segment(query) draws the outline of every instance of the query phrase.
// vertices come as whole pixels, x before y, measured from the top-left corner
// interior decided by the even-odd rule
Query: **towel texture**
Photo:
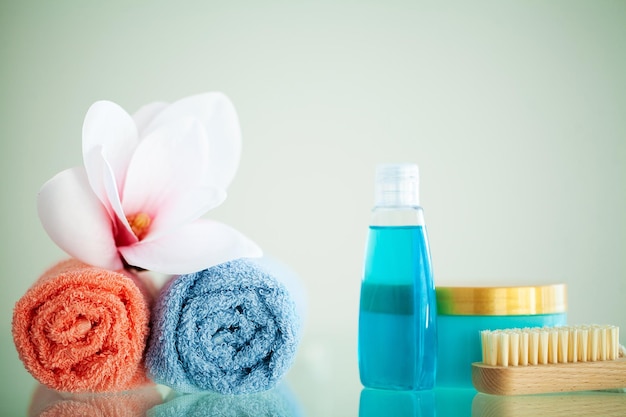
[[[98,392],[127,390],[148,382],[143,364],[143,356],[149,331],[150,297],[148,289],[137,276],[127,272],[114,272],[86,265],[73,258],[59,263],[43,274],[16,304],[14,310],[12,328],[14,342],[20,358],[29,372],[41,383],[59,391],[74,392]]]
[[[293,362],[299,340],[300,324],[293,299],[281,283],[258,265],[246,259],[239,259],[191,274],[181,275],[168,282],[161,291],[152,314],[152,331],[146,357],[146,365],[150,375],[155,381],[181,392],[213,391],[224,394],[243,394],[259,392],[273,388],[287,371]]]
[[[162,402],[162,397],[154,385],[135,390],[118,393],[89,393],[75,394],[63,393],[52,390],[43,385],[39,385],[36,389],[31,400],[28,412],[28,417],[65,417],[72,416],[95,417],[144,417],[147,411]]]
[[[205,417],[229,417],[252,416],[295,417],[303,415],[302,411],[294,395],[286,386],[280,384],[273,389],[259,393],[233,396],[216,393],[203,393],[176,395],[172,398],[168,398],[166,402],[156,406],[148,411],[147,417],[177,417],[182,416]]]

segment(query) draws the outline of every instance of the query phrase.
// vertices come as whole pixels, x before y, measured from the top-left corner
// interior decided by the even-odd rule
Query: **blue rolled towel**
[[[177,391],[187,393],[211,391],[223,394],[246,394],[269,390],[277,384],[289,369],[294,359],[299,341],[300,323],[295,303],[286,287],[275,277],[251,260],[239,259],[197,272],[174,277],[161,290],[152,314],[152,328],[146,355],[146,366],[149,374],[155,382],[168,386]]]

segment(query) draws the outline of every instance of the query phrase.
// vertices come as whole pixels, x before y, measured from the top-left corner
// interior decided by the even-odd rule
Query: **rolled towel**
[[[146,417],[177,417],[181,416],[210,417],[268,416],[277,417],[297,417],[303,415],[300,405],[291,391],[283,384],[278,384],[278,386],[268,391],[252,394],[234,396],[215,393],[176,394],[169,398],[164,403],[157,405],[146,413]]]
[[[250,260],[238,259],[194,273],[175,277],[164,286],[159,295],[152,316],[152,331],[146,356],[146,365],[149,373],[155,382],[166,385],[180,392],[212,391],[224,394],[247,394],[271,389],[277,384],[291,366],[299,343],[300,322],[293,299],[283,284],[261,267]]]
[[[41,383],[59,391],[74,392],[103,392],[127,390],[149,382],[145,373],[143,357],[149,331],[150,302],[151,298],[148,287],[135,275],[127,271],[114,272],[86,265],[73,258],[59,263],[44,273],[15,305],[12,327],[14,342],[20,358],[29,372]]]
[[[96,417],[144,417],[147,411],[163,402],[161,395],[154,385],[140,388],[135,390],[118,393],[82,393],[78,394],[64,393],[50,389],[43,385],[38,385],[32,397],[28,412],[28,417],[62,417],[73,416]]]

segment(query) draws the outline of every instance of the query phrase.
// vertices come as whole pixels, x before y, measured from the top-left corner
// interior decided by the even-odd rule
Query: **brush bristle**
[[[518,366],[612,360],[617,359],[620,351],[619,338],[619,327],[611,325],[582,325],[580,326],[568,326],[495,330],[487,330],[481,331],[481,339],[484,364],[494,366]]]

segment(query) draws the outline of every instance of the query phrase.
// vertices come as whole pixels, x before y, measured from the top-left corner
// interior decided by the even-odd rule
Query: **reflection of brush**
[[[621,393],[598,391],[590,391],[579,393],[562,393],[542,395],[500,396],[478,393],[473,397],[472,408],[472,417],[526,417],[530,416],[551,417],[587,417],[591,416],[614,417],[626,417],[626,395]]]
[[[476,390],[489,394],[508,395],[610,389],[626,387],[626,359],[620,350],[619,339],[619,329],[614,326],[595,326],[584,326],[520,329],[511,329],[491,331],[487,330],[481,332],[481,339],[483,354],[483,363],[472,363],[472,380]]]

